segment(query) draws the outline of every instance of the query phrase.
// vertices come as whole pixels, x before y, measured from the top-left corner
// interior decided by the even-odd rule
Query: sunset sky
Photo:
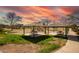
[[[17,7],[13,6],[1,6],[0,9],[0,17],[5,17],[6,13],[11,12],[15,12],[16,14],[17,15],[22,17],[22,23],[26,24],[29,23],[35,22],[38,21],[43,18],[46,18],[50,20],[58,20],[62,18],[60,17],[63,17],[69,14],[72,14],[77,12],[78,13],[79,13],[78,10],[79,12],[79,7],[78,6],[76,7],[77,6],[71,7],[67,7],[61,6],[63,7],[59,6],[60,7],[54,6],[15,6]]]

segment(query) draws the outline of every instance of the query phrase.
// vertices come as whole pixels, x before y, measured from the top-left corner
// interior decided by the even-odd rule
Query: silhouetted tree
[[[14,24],[15,23],[18,21],[20,21],[21,18],[22,20],[22,17],[15,15],[17,14],[13,12],[9,12],[6,14],[7,20],[11,23],[9,24],[11,28],[12,31],[13,29],[12,27]]]

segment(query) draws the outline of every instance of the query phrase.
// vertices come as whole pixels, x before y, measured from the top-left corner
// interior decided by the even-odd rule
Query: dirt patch
[[[9,44],[1,46],[0,47],[0,51],[2,51],[4,53],[30,53],[37,52],[39,50],[40,46],[35,44]]]

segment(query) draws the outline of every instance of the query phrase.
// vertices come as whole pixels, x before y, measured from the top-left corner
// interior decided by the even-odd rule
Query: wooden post
[[[49,26],[48,28],[48,36],[49,34]]]
[[[47,29],[45,25],[44,29],[45,28],[45,34],[47,34],[47,30],[46,29]]]
[[[25,26],[23,26],[23,35],[25,35]]]
[[[35,31],[35,27],[33,26],[32,30],[31,34],[32,32],[32,37],[34,37]]]
[[[65,36],[67,36],[69,31],[69,28],[65,27]]]

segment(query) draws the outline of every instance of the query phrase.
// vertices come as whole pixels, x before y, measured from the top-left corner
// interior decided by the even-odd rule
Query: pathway
[[[78,41],[74,41],[74,40],[78,40],[79,39],[76,35],[76,33],[71,30],[70,30],[68,35],[70,35],[68,38],[68,40],[65,46],[61,48],[57,51],[54,53],[79,53],[79,42]]]

